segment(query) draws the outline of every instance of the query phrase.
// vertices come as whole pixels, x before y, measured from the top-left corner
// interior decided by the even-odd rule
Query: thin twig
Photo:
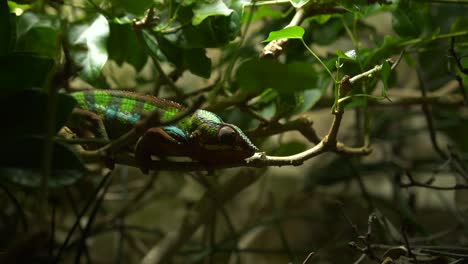
[[[66,237],[64,242],[62,244],[53,262],[55,264],[60,263],[63,252],[67,247],[70,240],[75,230],[78,226],[79,225],[82,218],[88,209],[95,200],[99,192],[110,177],[111,173],[107,173],[109,174],[105,175],[96,188],[93,193],[88,200],[86,204],[77,217],[73,225],[69,230]]]
[[[315,252],[310,252],[306,258],[303,262],[302,264],[307,264],[307,263],[311,257],[315,255]]]
[[[414,260],[414,263],[418,264],[418,261],[416,257],[411,248],[408,237],[407,236],[406,230],[406,226],[404,223],[401,228],[402,237],[403,237],[408,254],[408,256]]]
[[[92,223],[93,223],[98,211],[101,206],[102,202],[109,187],[111,183],[110,179],[104,185],[102,189],[101,194],[96,200],[95,204],[89,215],[88,220],[82,233],[81,234],[81,243],[79,243],[77,251],[75,257],[75,263],[80,263],[81,256],[86,245],[86,241],[88,237],[88,235],[91,229]]]
[[[426,119],[427,124],[431,142],[433,148],[438,154],[442,159],[447,159],[448,157],[446,153],[440,148],[437,141],[437,137],[435,129],[433,122],[432,114],[427,103],[426,104],[425,102],[421,104],[422,110]],[[422,97],[424,98],[428,95],[427,94],[425,86],[425,83],[423,79],[421,70],[419,65],[417,65],[417,74]]]

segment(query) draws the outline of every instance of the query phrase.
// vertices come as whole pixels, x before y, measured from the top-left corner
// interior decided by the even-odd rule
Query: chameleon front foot
[[[161,128],[155,127],[147,130],[144,134],[138,141],[135,148],[135,159],[137,164],[140,169],[144,174],[148,174],[151,167],[151,163],[152,161],[151,156],[154,155],[161,157],[168,156],[173,148],[180,143],[172,137]]]

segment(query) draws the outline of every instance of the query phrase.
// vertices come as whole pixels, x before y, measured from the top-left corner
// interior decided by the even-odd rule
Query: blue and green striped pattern
[[[101,117],[108,131],[111,139],[119,136],[133,127],[143,114],[156,110],[160,111],[162,121],[169,120],[184,107],[174,102],[147,95],[143,95],[126,91],[106,90],[87,90],[70,94],[78,101],[78,107],[84,110],[92,112]],[[179,139],[185,139],[187,136],[185,132],[190,126],[190,118],[180,120],[176,125],[163,127],[166,132]]]

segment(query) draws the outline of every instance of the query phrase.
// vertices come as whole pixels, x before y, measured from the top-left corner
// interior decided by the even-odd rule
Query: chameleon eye
[[[233,145],[235,141],[236,135],[236,133],[234,129],[228,126],[223,126],[218,132],[218,136],[220,143],[224,144],[225,145]]]

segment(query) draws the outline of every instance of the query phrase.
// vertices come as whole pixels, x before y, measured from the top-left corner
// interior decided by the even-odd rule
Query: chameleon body
[[[197,110],[193,113],[173,124],[161,127],[153,127],[146,130],[143,135],[132,147],[134,151],[136,160],[139,164],[142,171],[147,172],[152,155],[161,157],[174,156],[184,156],[207,164],[228,163],[242,160],[251,156],[258,150],[238,127],[224,122],[216,114],[203,110]],[[158,111],[160,120],[165,121],[170,120],[178,113],[185,109],[180,105],[171,101],[147,95],[143,95],[131,92],[111,90],[88,90],[70,94],[76,99],[78,104],[69,122],[69,127],[81,137],[99,137],[109,139],[117,138],[133,128],[142,117],[154,111]]]

